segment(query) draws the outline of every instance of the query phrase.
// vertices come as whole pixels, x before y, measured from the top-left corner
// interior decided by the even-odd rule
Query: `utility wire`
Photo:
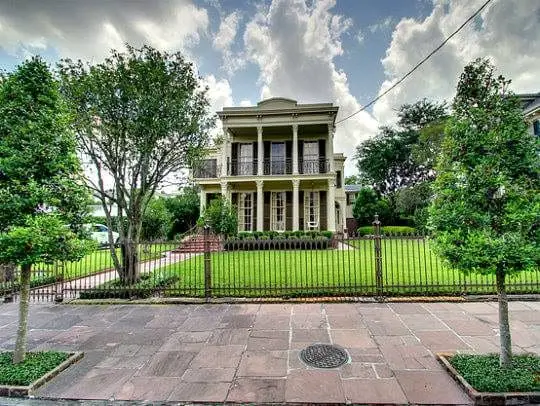
[[[344,118],[336,122],[336,125],[341,123],[349,119],[372,105],[400,84],[409,76],[416,70],[425,62],[438,51],[453,37],[481,12],[492,0],[486,0],[478,10],[474,13],[462,24],[449,36],[436,48],[419,62],[407,73],[400,79],[389,88],[371,101],[355,112]]]

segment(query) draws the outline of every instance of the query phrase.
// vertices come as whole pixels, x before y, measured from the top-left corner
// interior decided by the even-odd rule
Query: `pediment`
[[[297,102],[298,101],[286,98],[277,97],[273,98],[267,99],[261,101],[257,103],[257,106],[262,109],[282,109],[293,108],[297,107]]]

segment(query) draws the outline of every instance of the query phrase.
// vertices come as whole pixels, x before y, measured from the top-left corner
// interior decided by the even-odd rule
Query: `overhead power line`
[[[425,57],[420,61],[408,72],[389,88],[381,94],[368,103],[358,110],[344,118],[336,122],[336,125],[341,123],[347,120],[361,112],[372,105],[391,91],[400,84],[415,71],[425,62],[438,51],[451,39],[458,33],[472,20],[493,0],[487,0],[462,24],[450,35],[437,47]]]

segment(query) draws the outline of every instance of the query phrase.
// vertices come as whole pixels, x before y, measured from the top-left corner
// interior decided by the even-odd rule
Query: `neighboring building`
[[[345,232],[346,206],[343,171],[345,157],[340,153],[334,153],[333,138],[338,107],[330,103],[299,104],[294,100],[282,98],[271,98],[249,107],[227,107],[217,113],[223,124],[223,144],[201,165],[192,172],[194,180],[201,188],[201,210],[205,207],[211,199],[220,194],[238,207],[239,231],[325,230]]]
[[[529,126],[531,135],[532,134],[540,137],[540,91],[539,93],[519,94],[517,96],[522,102],[523,113],[526,121]]]
[[[353,215],[353,209],[354,203],[359,192],[362,187],[361,185],[358,185],[344,185],[344,188],[346,196],[346,229],[350,232],[348,233],[353,233],[357,230],[358,226],[357,222]]]

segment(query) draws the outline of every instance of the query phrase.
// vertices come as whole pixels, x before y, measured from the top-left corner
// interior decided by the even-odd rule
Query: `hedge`
[[[416,229],[412,227],[402,226],[385,226],[381,228],[381,234],[389,235],[393,235],[395,234],[399,235],[406,234],[416,234]],[[357,229],[358,236],[373,235],[375,232],[373,226],[362,226]]]
[[[326,249],[332,246],[332,240],[324,236],[320,236],[313,238],[298,238],[294,237],[286,238],[283,236],[276,236],[271,239],[266,236],[261,236],[257,239],[253,236],[248,236],[243,238],[245,239],[232,238],[224,242],[224,249],[228,251],[240,251],[269,250],[303,250]]]

